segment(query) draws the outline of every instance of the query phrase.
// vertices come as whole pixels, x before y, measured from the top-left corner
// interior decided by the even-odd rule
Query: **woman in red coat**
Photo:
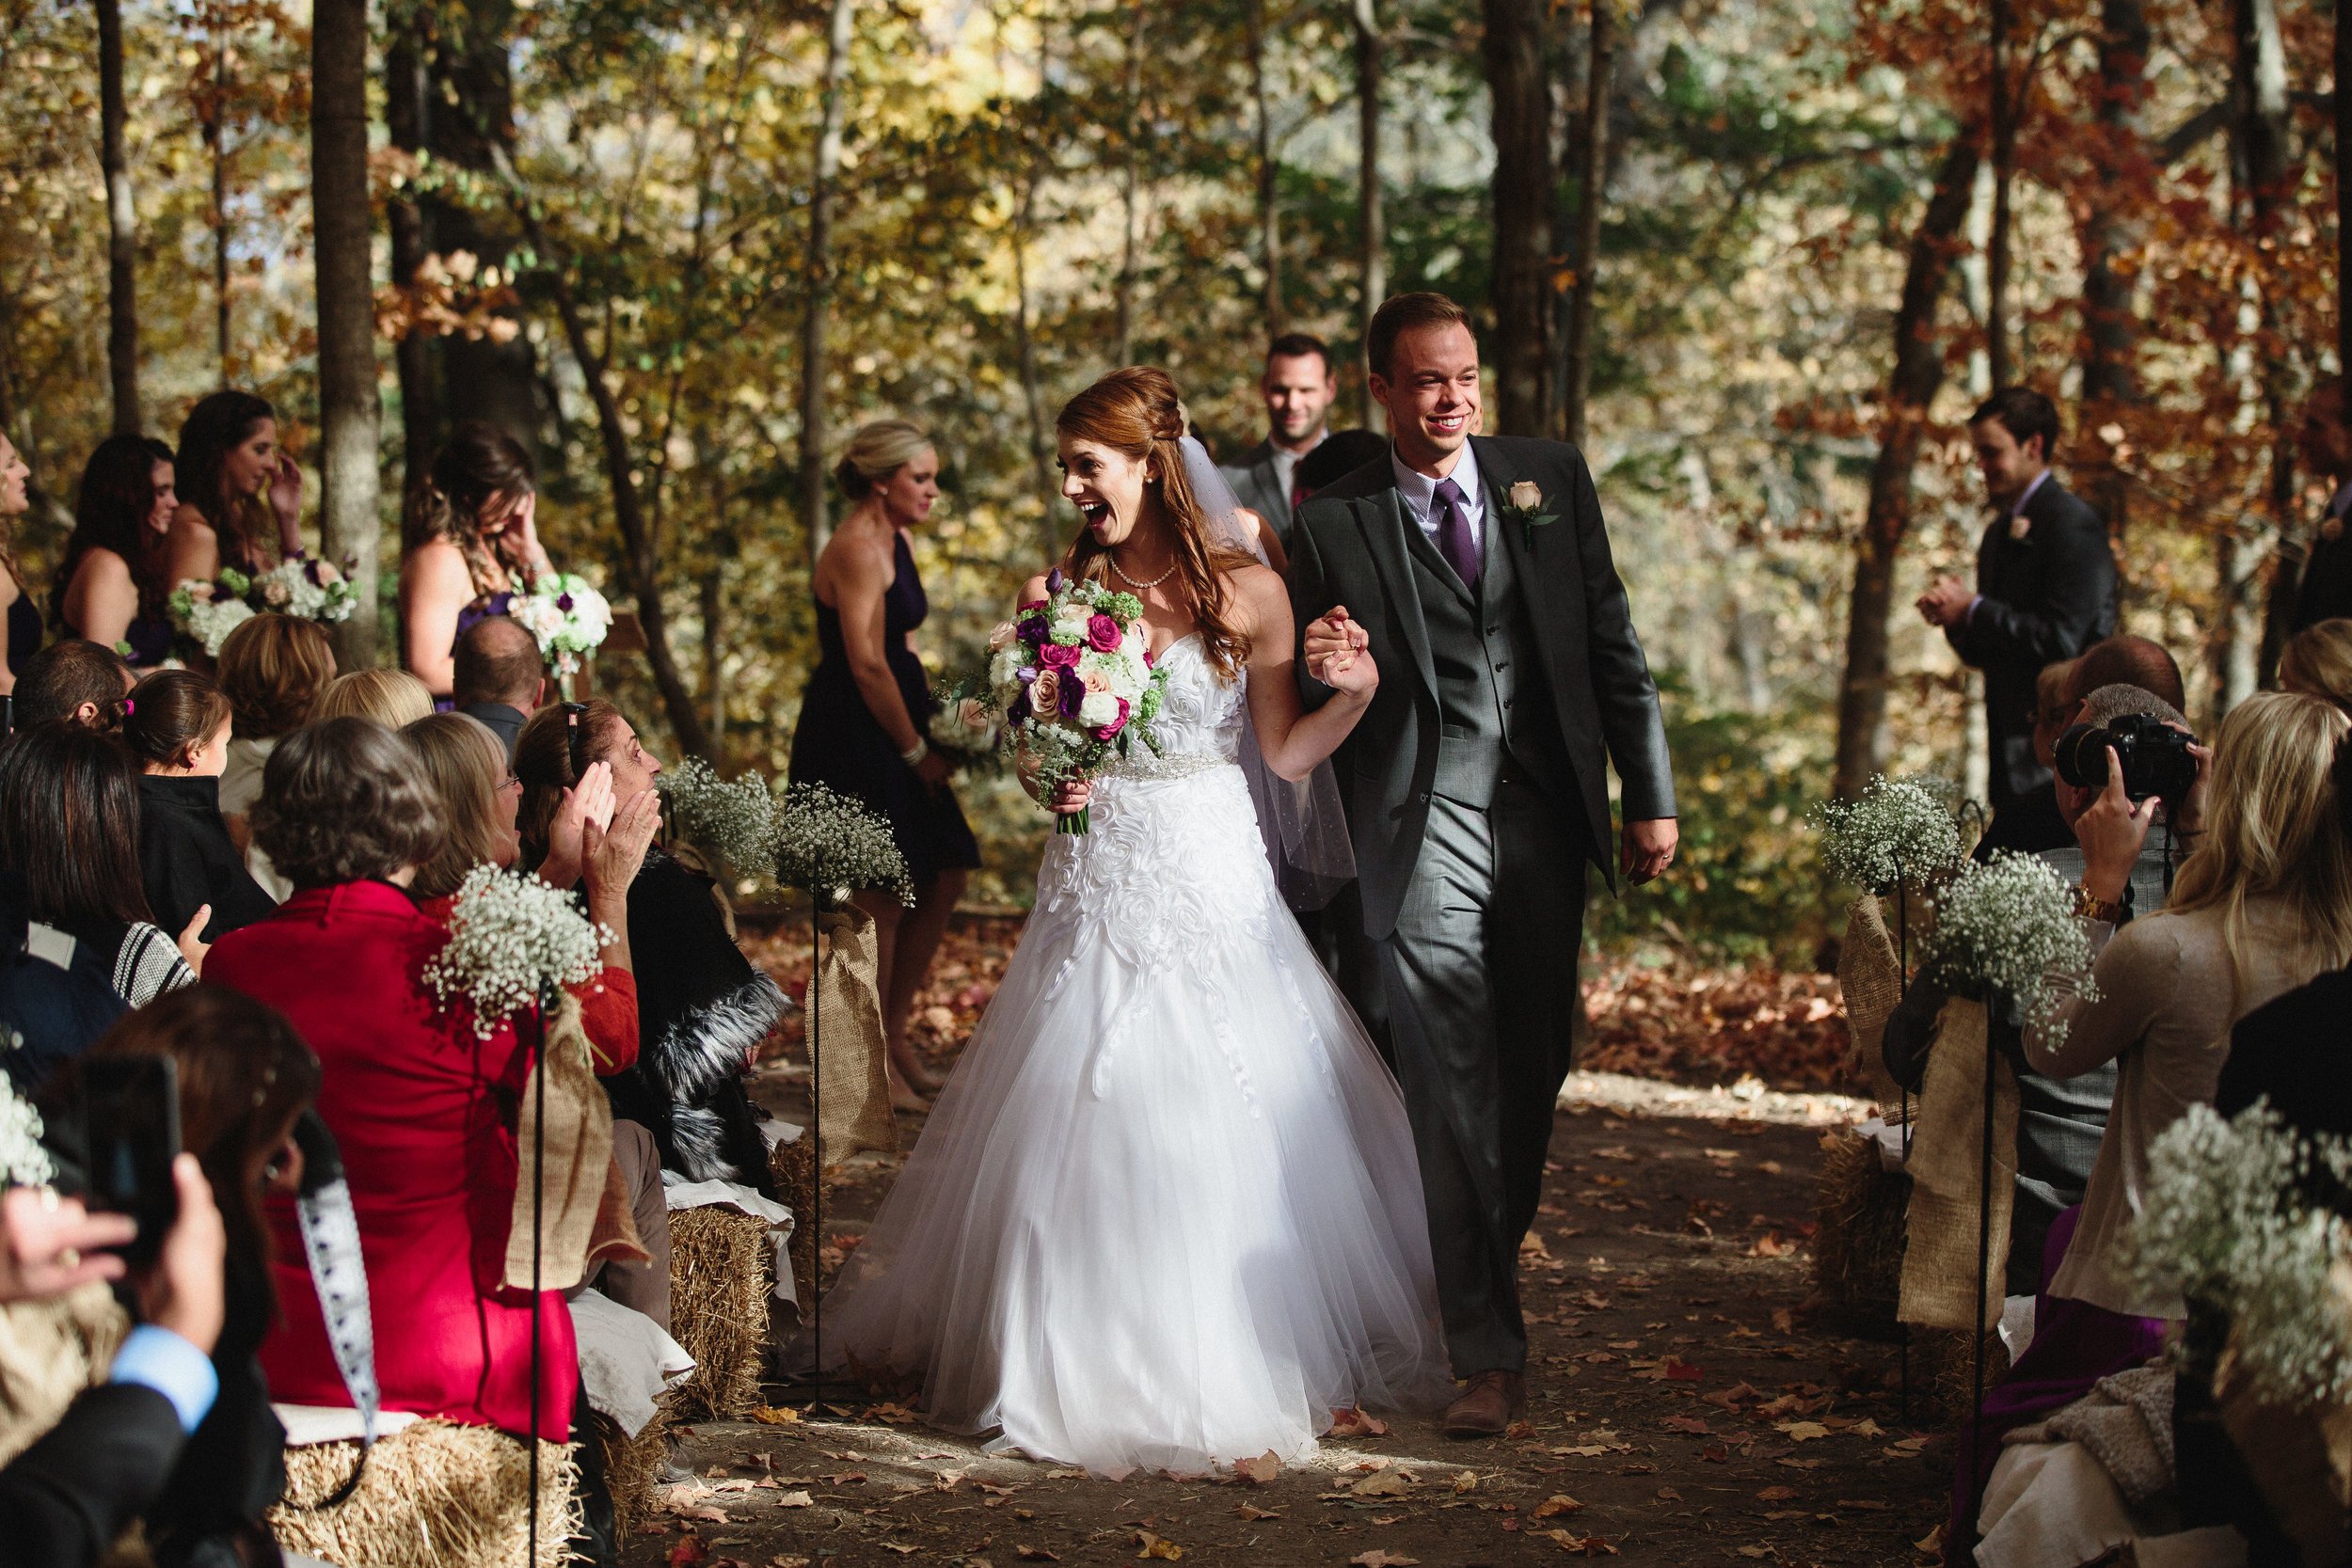
[[[391,731],[363,718],[329,720],[284,738],[268,762],[253,835],[297,891],[273,916],[225,937],[210,953],[205,976],[280,1008],[319,1056],[323,1077],[316,1107],[340,1142],[357,1214],[373,1308],[376,1365],[385,1408],[566,1441],[579,1375],[572,1324],[561,1292],[541,1291],[535,1300],[540,1366],[536,1401],[530,1392],[533,1307],[530,1294],[500,1287],[519,1165],[513,1114],[527,1077],[529,1053],[510,1026],[480,1040],[468,1015],[444,1010],[420,974],[448,933],[419,910],[405,887],[442,831],[435,797],[411,750]],[[327,1406],[348,1403],[307,1270],[293,1207],[281,1201],[272,1208],[283,1322],[261,1353],[274,1400]]]

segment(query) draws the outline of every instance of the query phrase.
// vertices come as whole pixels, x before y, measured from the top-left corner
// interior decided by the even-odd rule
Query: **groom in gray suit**
[[[1544,440],[1479,438],[1480,361],[1464,311],[1445,296],[1419,293],[1387,300],[1367,333],[1370,384],[1394,432],[1391,452],[1311,498],[1294,522],[1289,587],[1301,628],[1329,612],[1342,626],[1303,639],[1299,680],[1310,705],[1329,694],[1310,673],[1346,641],[1370,648],[1382,674],[1375,701],[1335,757],[1359,869],[1363,950],[1347,968],[1352,999],[1394,1067],[1414,1129],[1449,1352],[1465,1388],[1444,1417],[1453,1436],[1500,1435],[1523,1408],[1526,1335],[1518,1296],[1518,1250],[1535,1215],[1558,1092],[1568,1068],[1587,863],[1641,882],[1662,873],[1677,847],[1676,806],[1660,708],[1585,463],[1574,447]],[[1613,761],[1621,783],[1625,830],[1614,856],[1605,769]]]

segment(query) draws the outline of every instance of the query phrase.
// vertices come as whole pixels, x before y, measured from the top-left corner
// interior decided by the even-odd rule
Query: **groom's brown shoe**
[[[1523,1374],[1496,1369],[1472,1375],[1463,1391],[1443,1414],[1442,1428],[1448,1437],[1469,1439],[1501,1436],[1524,1409],[1524,1381]]]

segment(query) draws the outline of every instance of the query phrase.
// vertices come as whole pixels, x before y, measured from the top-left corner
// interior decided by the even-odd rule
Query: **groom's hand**
[[[1670,818],[1629,820],[1624,823],[1621,847],[1621,872],[1634,884],[1645,883],[1657,878],[1672,863],[1678,842],[1678,820]]]
[[[1303,651],[1309,673],[1318,680],[1329,684],[1326,668],[1333,658],[1343,658],[1368,648],[1368,632],[1359,624],[1352,622],[1344,606],[1336,606],[1307,626],[1303,641]]]

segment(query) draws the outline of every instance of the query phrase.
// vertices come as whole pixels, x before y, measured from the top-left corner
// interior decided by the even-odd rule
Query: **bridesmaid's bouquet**
[[[543,657],[564,676],[579,671],[582,656],[593,654],[606,639],[614,617],[609,602],[601,593],[578,574],[551,573],[540,578],[527,594],[516,594],[506,612],[535,638]]]
[[[174,629],[209,657],[216,657],[230,633],[256,614],[274,613],[326,624],[348,620],[356,607],[357,594],[344,574],[326,562],[297,553],[257,576],[226,568],[213,581],[192,578],[180,581],[167,599],[167,610]]]
[[[990,698],[988,678],[984,673],[943,685],[932,692],[936,707],[927,726],[927,742],[960,770],[977,771],[993,768],[1000,759],[1003,730],[999,713]]]
[[[514,875],[485,863],[469,874],[455,895],[450,916],[448,942],[424,969],[422,977],[446,1006],[462,999],[469,1005],[477,1036],[486,1040],[506,1019],[539,1003],[551,990],[585,983],[602,972],[601,949],[611,934],[581,913],[567,894],[532,877]]]
[[[1069,579],[1057,568],[1047,577],[1047,598],[1022,605],[1016,621],[998,627],[991,640],[990,685],[994,704],[1004,715],[1008,740],[1037,758],[1039,783],[1047,791],[1091,776],[1115,758],[1125,758],[1137,738],[1156,752],[1151,730],[1164,695],[1166,673],[1153,667],[1142,624],[1141,600],[1085,579]],[[1090,827],[1087,811],[1057,816],[1056,833],[1087,833]]]

